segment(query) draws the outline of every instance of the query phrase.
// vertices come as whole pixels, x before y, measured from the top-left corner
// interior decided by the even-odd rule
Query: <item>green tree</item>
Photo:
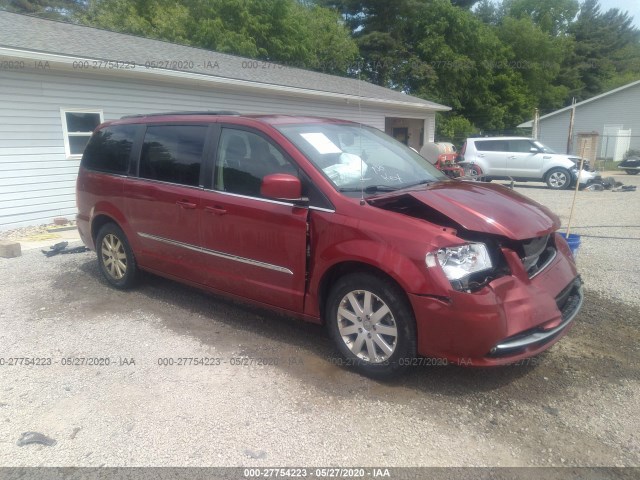
[[[439,141],[448,141],[459,147],[464,141],[468,137],[474,134],[478,133],[478,129],[466,118],[454,113],[438,113],[436,120],[436,139]]]
[[[475,16],[481,20],[482,22],[490,25],[494,25],[498,24],[501,18],[501,11],[495,3],[491,0],[481,0],[477,5],[474,12]]]
[[[5,10],[10,12],[35,15],[55,20],[67,20],[77,13],[83,10],[86,2],[83,0],[0,0],[0,10]]]
[[[578,0],[503,0],[503,9],[506,15],[518,19],[529,18],[543,31],[554,36],[560,35],[565,33],[578,12],[580,8]]]
[[[535,99],[535,105],[544,111],[550,111],[562,107],[570,90],[568,86],[564,85],[560,76],[562,63],[565,59],[566,52],[572,50],[573,44],[570,38],[552,36],[545,32],[528,17],[517,18],[506,16],[496,30],[500,39],[512,52],[512,67],[518,69],[529,92]]]
[[[597,0],[586,0],[581,6],[577,20],[571,24],[568,30],[575,40],[575,51],[566,61],[564,67],[566,71],[576,71],[580,81],[572,93],[578,100],[585,99],[598,94],[605,90],[607,86],[616,83],[616,78],[640,78],[640,31],[632,26],[632,19],[626,12],[622,12],[617,9],[611,9],[604,13],[600,12],[600,7]]]
[[[182,3],[171,0],[92,0],[85,14],[79,16],[83,23],[111,30],[200,47],[220,52],[234,54],[345,75],[357,57],[357,47],[343,21],[335,12],[313,5],[306,5],[293,0],[194,0]]]
[[[533,108],[534,98],[529,92],[519,71],[509,67],[508,63],[513,54],[501,41],[492,29],[467,10],[453,5],[447,0],[399,0],[392,2],[373,0],[343,0],[323,2],[342,13],[352,28],[363,58],[363,67],[359,73],[365,78],[375,83],[451,106],[458,115],[464,116],[480,128],[501,129],[528,117]]]

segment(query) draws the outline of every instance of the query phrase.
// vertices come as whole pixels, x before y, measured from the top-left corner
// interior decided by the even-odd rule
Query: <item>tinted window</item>
[[[503,152],[508,151],[508,142],[501,140],[484,140],[482,141],[476,141],[476,149],[479,151],[494,151]]]
[[[140,162],[139,177],[192,186],[199,186],[200,171],[207,128],[206,126],[179,125],[181,126],[151,126],[146,129]]]
[[[83,166],[90,169],[121,174],[127,173],[129,166],[129,162],[132,145],[133,144],[138,126],[134,125],[118,125],[104,128],[93,135],[85,150],[82,161]]]
[[[260,189],[263,178],[267,175],[277,173],[286,173],[298,176],[298,169],[285,158],[277,148],[261,136],[247,131],[223,128],[219,143],[214,185],[216,189],[250,196],[261,197]]]

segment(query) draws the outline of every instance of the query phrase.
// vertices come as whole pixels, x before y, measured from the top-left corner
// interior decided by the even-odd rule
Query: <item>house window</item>
[[[67,158],[73,159],[81,157],[94,129],[103,121],[103,114],[102,110],[86,110],[68,109],[70,110],[61,109],[61,115],[64,139],[65,153]]]

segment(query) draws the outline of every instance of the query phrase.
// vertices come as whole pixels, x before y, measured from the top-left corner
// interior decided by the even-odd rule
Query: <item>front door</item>
[[[536,147],[531,141],[524,139],[509,140],[509,154],[507,155],[506,168],[508,175],[518,178],[534,178],[539,179],[542,175],[542,167],[544,154],[539,152],[532,152],[531,149]]]
[[[223,127],[219,137],[213,181],[213,190],[206,190],[203,194],[202,242],[208,254],[206,260],[208,274],[207,283],[214,288],[293,311],[302,312],[305,288],[307,229],[308,208],[295,207],[292,203],[263,198],[260,193],[261,180],[265,175],[276,173],[297,174],[298,169],[282,151],[258,132],[239,128]]]

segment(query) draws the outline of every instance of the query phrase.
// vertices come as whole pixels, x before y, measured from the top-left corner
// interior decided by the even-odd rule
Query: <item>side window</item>
[[[88,169],[112,173],[124,174],[128,172],[131,149],[138,129],[138,125],[118,125],[105,128],[93,134],[84,152],[81,164]]]
[[[66,158],[71,159],[80,159],[85,148],[93,132],[98,125],[103,122],[103,115],[102,110],[69,110],[61,109],[61,117]]]
[[[483,141],[476,141],[476,149],[479,151],[486,151],[503,152],[508,151],[508,146],[506,141],[496,140],[487,140]]]
[[[286,173],[298,176],[298,169],[283,156],[278,149],[261,136],[247,131],[228,128],[223,128],[220,137],[216,164],[214,188],[218,190],[250,196],[259,197],[262,180],[266,175],[277,173]]]
[[[530,153],[530,149],[534,146],[527,140],[509,140],[509,151],[519,153]]]
[[[144,139],[139,169],[139,177],[190,186],[198,186],[200,182],[200,172],[207,129],[207,126],[191,125],[163,125],[147,127]]]

